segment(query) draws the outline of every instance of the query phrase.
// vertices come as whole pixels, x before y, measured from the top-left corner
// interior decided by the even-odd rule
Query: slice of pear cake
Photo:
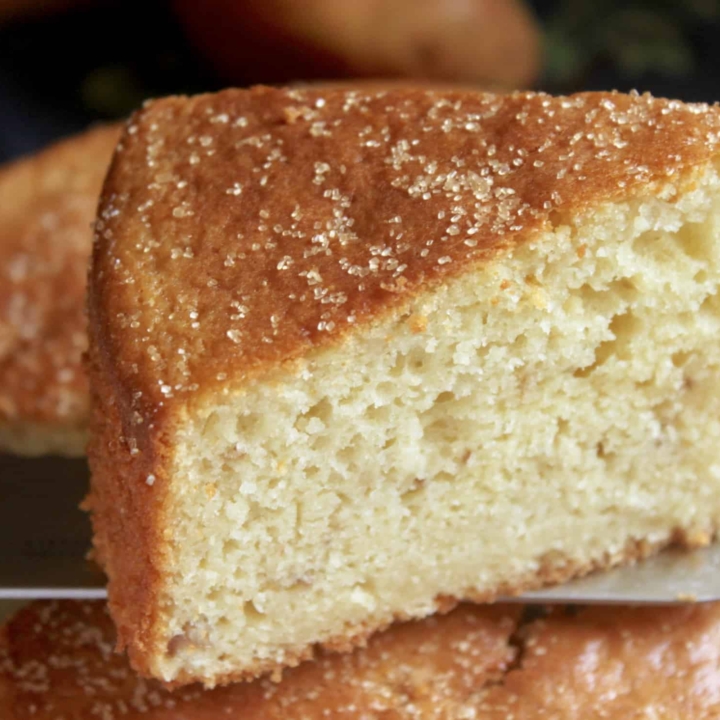
[[[315,646],[346,649],[396,618],[421,617],[461,599],[487,600],[640,557],[670,542],[709,543],[720,522],[720,185],[718,170],[720,110],[638,95],[588,94],[566,97],[422,91],[284,90],[258,88],[152,102],[130,121],[106,182],[98,218],[89,299],[92,420],[90,497],[96,548],[109,577],[110,609],[135,669],[171,683],[220,683],[280,669],[309,656]]]

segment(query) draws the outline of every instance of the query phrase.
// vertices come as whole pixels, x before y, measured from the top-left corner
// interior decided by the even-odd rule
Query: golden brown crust
[[[114,630],[102,602],[38,602],[24,609],[7,625],[7,657],[0,667],[0,689],[4,684],[13,694],[7,701],[11,720],[57,720],[58,716],[80,720],[101,717],[105,720],[164,719],[207,720],[241,715],[246,720],[334,717],[341,713],[348,717],[379,716],[410,717],[456,717],[477,690],[500,678],[516,654],[507,641],[517,625],[518,607],[462,607],[445,617],[400,625],[372,639],[368,646],[351,654],[327,656],[285,673],[280,685],[267,680],[204,691],[194,685],[171,693],[156,682],[136,677],[122,656],[113,654]]]
[[[105,720],[212,720],[243,715],[244,720],[341,717],[446,718],[472,717],[478,720],[596,719],[657,717],[678,720],[709,720],[720,715],[720,603],[650,608],[601,607],[572,611],[554,607],[545,617],[518,625],[520,607],[464,605],[447,615],[396,626],[371,640],[367,647],[345,655],[329,655],[285,673],[279,685],[263,680],[205,691],[194,685],[173,692],[133,674],[123,656],[113,654],[113,628],[102,602],[37,602],[22,610],[0,633],[0,716],[5,720],[55,720],[59,717],[87,720],[101,717]]]
[[[114,147],[121,133],[118,125],[95,129],[56,144],[37,155],[14,162],[0,169],[0,444],[12,445],[14,449],[31,451],[42,433],[64,432],[65,436],[83,437],[88,417],[88,395],[86,379],[81,366],[81,356],[86,347],[84,303],[87,269],[92,237],[91,228],[103,179]]]
[[[170,452],[169,431],[187,403],[225,383],[240,384],[308,352],[321,348],[403,306],[415,295],[533,237],[567,213],[577,213],[606,200],[631,197],[654,182],[679,188],[716,155],[720,117],[717,109],[637,96],[590,94],[561,99],[535,94],[498,95],[423,91],[273,90],[263,88],[190,98],[171,98],[150,104],[129,125],[106,182],[101,203],[89,296],[91,346],[90,363],[96,425],[89,452],[94,481],[88,505],[93,514],[95,541],[110,578],[111,610],[135,668],[150,675],[153,656],[163,652],[159,612],[167,547],[162,531]],[[589,570],[570,566],[562,576],[541,574],[503,592],[516,592]],[[275,669],[265,666],[244,669],[244,677]]]
[[[88,360],[88,371],[91,377],[92,435],[88,450],[88,458],[94,473],[104,481],[93,483],[83,508],[91,512],[95,557],[108,575],[109,605],[117,628],[118,650],[127,649],[134,667],[146,675],[150,675],[149,659],[158,651],[157,637],[163,633],[157,623],[163,563],[166,551],[166,543],[162,535],[159,514],[168,485],[161,481],[150,487],[145,480],[162,465],[163,453],[159,442],[149,437],[141,452],[136,452],[137,445],[130,446],[125,434],[115,391],[106,380],[106,376],[94,366],[96,354],[91,346]]]
[[[538,94],[497,95],[465,92],[256,89],[185,98],[169,98],[149,104],[129,125],[104,189],[90,289],[91,332],[122,397],[134,397],[135,422],[148,423],[228,379],[235,384],[330,343],[396,308],[413,296],[527,239],[566,212],[580,213],[589,205],[635,194],[650,183],[680,182],[716,154],[720,116],[716,108],[619,94],[587,94],[558,99]]]

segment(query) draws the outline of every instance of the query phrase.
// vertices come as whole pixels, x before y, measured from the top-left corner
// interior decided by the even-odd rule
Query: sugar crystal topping
[[[720,603],[650,608],[590,608],[566,613],[561,608],[534,609],[535,618],[520,615],[520,606],[461,606],[447,615],[396,626],[371,638],[367,647],[346,654],[326,655],[284,673],[280,684],[267,679],[204,691],[195,684],[172,692],[134,674],[123,656],[115,653],[114,630],[103,602],[43,601],[25,607],[4,627],[0,642],[0,710],[10,709],[12,720],[175,720],[182,718],[241,717],[245,720],[313,720],[324,718],[471,719],[621,717],[717,718],[720,705],[718,690],[718,639],[720,635]]]
[[[84,423],[88,405],[86,381],[81,365],[81,357],[86,348],[85,287],[92,234],[91,225],[97,204],[97,198],[112,150],[120,134],[120,127],[111,126],[94,130],[54,145],[41,153],[4,166],[0,172],[0,196],[3,200],[0,216],[0,422],[37,422]]]
[[[546,228],[565,212],[581,213],[595,204],[642,191],[652,183],[666,188],[676,185],[716,154],[720,120],[716,108],[657,99],[646,95],[590,94],[559,98],[534,93],[507,95],[416,91],[286,90],[259,89],[153,102],[132,121],[111,178],[97,225],[98,259],[94,275],[95,297],[121,377],[131,390],[143,389],[142,417],[222,376],[241,380],[257,370],[282,363],[401,303],[419,289],[468,270]]]
[[[134,674],[123,656],[115,653],[113,627],[103,602],[56,601],[36,603],[22,610],[7,628],[8,646],[0,648],[0,675],[12,685],[17,720],[63,720],[100,718],[104,720],[181,717],[233,717],[241,715],[247,720],[275,718],[373,717],[389,713],[398,718],[432,718],[461,717],[460,713],[472,710],[473,694],[501,675],[515,655],[506,640],[515,627],[514,612],[507,609],[462,607],[448,616],[402,625],[372,639],[368,648],[341,655],[327,655],[285,673],[281,684],[268,679],[222,687],[208,692],[195,685],[172,691]],[[165,714],[172,709],[178,716]]]

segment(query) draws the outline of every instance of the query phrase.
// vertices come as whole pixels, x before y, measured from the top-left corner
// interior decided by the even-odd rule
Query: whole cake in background
[[[94,129],[60,142],[39,153],[0,167],[0,451],[31,455],[54,453],[65,455],[84,455],[90,399],[81,357],[86,348],[85,287],[92,240],[92,229],[101,185],[121,129],[117,125]]]
[[[594,93],[566,97],[402,90],[257,90],[151,102],[129,123],[103,189],[89,289],[90,375],[93,400],[90,497],[96,549],[109,577],[110,610],[135,669],[168,682],[217,684],[281,669],[310,656],[316,645],[345,650],[397,618],[422,617],[462,599],[488,600],[645,556],[668,544],[707,545],[720,526],[720,242],[719,109],[644,96]]]
[[[206,690],[196,685],[170,692],[159,683],[136,676],[123,656],[114,653],[115,632],[102,602],[49,601],[32,603],[0,628],[0,716],[5,720],[165,720],[318,720],[338,717],[354,720],[389,718],[396,720],[503,720],[641,718],[713,720],[720,715],[720,604],[666,608],[593,608],[570,614],[553,607],[546,616],[529,620],[518,606],[461,606],[448,615],[399,625],[372,638],[367,647],[343,655],[325,655],[284,673],[280,683],[267,679]]]

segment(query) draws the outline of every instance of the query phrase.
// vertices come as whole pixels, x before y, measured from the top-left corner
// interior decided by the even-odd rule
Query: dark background
[[[215,90],[223,84],[194,53],[164,0],[126,0],[97,7],[73,10],[43,18],[10,22],[0,29],[0,162],[36,149],[58,137],[81,129],[92,122],[124,117],[149,96]],[[535,87],[554,92],[601,89],[647,90],[656,95],[711,102],[720,98],[720,0],[536,0],[531,3],[542,24],[545,40],[544,73]],[[247,83],[263,82],[262,66],[247,68]]]

